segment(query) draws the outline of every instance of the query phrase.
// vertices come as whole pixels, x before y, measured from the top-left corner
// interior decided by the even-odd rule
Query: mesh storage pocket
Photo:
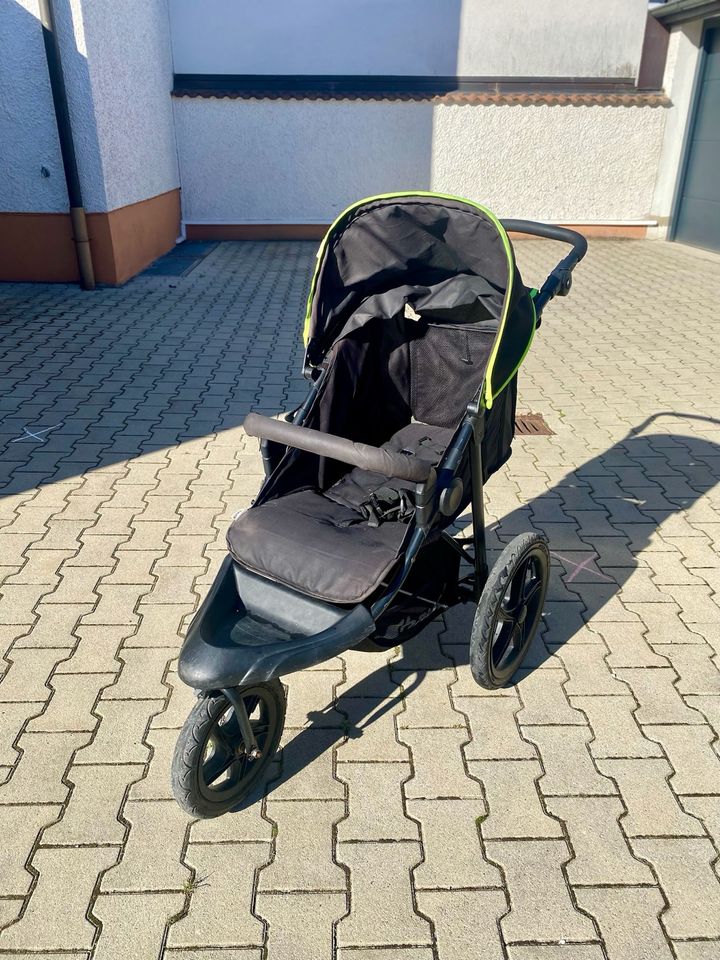
[[[467,325],[427,325],[424,334],[410,341],[411,391],[411,409],[415,419],[434,426],[455,427],[460,420],[469,402],[480,387],[492,347],[496,330],[492,328],[485,330]]]

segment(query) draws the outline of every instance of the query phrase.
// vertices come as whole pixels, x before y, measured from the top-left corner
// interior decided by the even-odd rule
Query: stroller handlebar
[[[425,483],[430,477],[434,467],[430,462],[401,453],[356,442],[337,436],[254,413],[246,415],[243,426],[248,435],[276,442],[322,456],[328,457],[384,476],[415,483]]]
[[[573,248],[574,259],[576,263],[583,259],[587,250],[587,241],[585,237],[576,231],[556,225],[517,219],[503,219],[501,222],[506,231],[520,233],[570,244]]]
[[[557,295],[565,296],[569,293],[572,283],[572,272],[579,261],[583,259],[587,251],[587,239],[576,231],[555,225],[523,220],[508,219],[501,222],[506,231],[520,233],[566,243],[572,246],[572,251],[562,260],[557,265],[548,277],[534,300],[539,327],[542,312],[547,303]]]

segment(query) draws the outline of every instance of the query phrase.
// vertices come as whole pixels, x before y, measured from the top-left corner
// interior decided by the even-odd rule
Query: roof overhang
[[[720,15],[720,0],[670,0],[670,2],[650,10],[650,14],[665,25],[670,26],[693,20],[702,19]]]

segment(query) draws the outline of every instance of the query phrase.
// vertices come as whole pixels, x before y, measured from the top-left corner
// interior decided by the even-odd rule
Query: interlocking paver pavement
[[[0,955],[153,960],[331,960],[629,960],[714,960],[720,953],[720,362],[715,320],[720,261],[697,251],[651,242],[596,241],[578,270],[572,296],[550,308],[520,377],[520,409],[543,412],[555,435],[515,440],[513,457],[487,487],[488,545],[495,552],[516,533],[535,528],[549,536],[553,569],[543,626],[513,687],[492,693],[474,685],[467,662],[471,608],[453,608],[400,650],[372,654],[353,651],[288,680],[288,722],[263,798],[250,808],[214,821],[190,822],[170,798],[169,766],[175,739],[194,698],[175,673],[181,635],[223,558],[226,526],[257,492],[262,472],[256,444],[240,428],[247,411],[291,408],[302,396],[300,322],[315,249],[307,243],[224,243],[185,278],[137,278],[125,287],[87,294],[67,285],[4,285],[0,299]],[[541,241],[516,245],[525,279],[535,284],[558,251]]]

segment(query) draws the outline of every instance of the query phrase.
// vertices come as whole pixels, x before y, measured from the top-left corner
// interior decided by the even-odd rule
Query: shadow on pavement
[[[512,512],[490,530],[502,544],[529,527],[528,512],[533,527],[547,534],[553,559],[543,631],[539,631],[515,682],[532,673],[619,594],[640,563],[641,554],[664,523],[691,507],[720,481],[720,446],[702,438],[675,433],[643,433],[653,420],[663,416],[704,421],[717,426],[720,421],[695,415],[666,413],[650,418],[609,449],[570,472],[545,493]],[[280,773],[263,790],[269,795],[344,738],[358,739],[370,725],[396,709],[418,689],[429,671],[468,663],[468,647],[475,605],[466,603],[446,612],[447,631],[438,631],[437,622],[401,647],[401,658],[390,665],[398,680],[392,681],[386,663],[340,694],[326,709],[309,714],[309,725],[296,732],[283,748]],[[571,616],[560,615],[561,604],[572,606]],[[559,520],[557,507],[566,515]]]

